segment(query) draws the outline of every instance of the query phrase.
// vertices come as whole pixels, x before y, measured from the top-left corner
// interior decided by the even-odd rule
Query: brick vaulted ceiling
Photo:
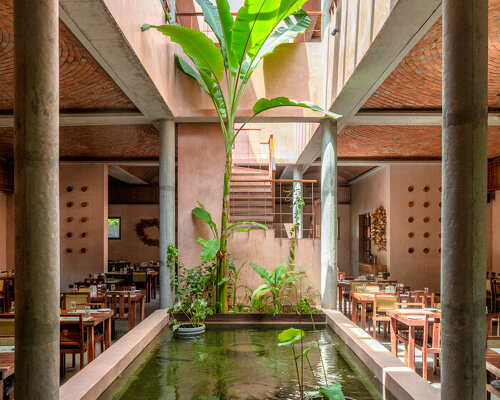
[[[88,112],[107,111],[120,112],[137,111],[136,107],[65,25],[60,21],[60,109],[64,112]],[[0,5],[0,113],[11,114],[13,109],[14,101],[14,65],[13,0],[1,0]]]

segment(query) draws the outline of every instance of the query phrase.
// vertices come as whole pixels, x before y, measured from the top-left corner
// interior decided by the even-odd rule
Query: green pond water
[[[140,355],[108,389],[99,400],[112,400],[199,399],[300,399],[297,382],[295,365],[290,347],[278,347],[278,335],[283,329],[255,327],[238,329],[216,328],[208,328],[204,335],[194,338],[182,338],[174,337],[171,331],[166,330],[149,346]],[[328,383],[340,382],[345,396],[360,400],[377,399],[394,400],[390,393],[383,396],[380,384],[359,360],[328,327],[326,330],[307,331],[303,342],[304,347],[312,347],[319,340],[319,348],[313,347],[309,353],[312,369],[305,363],[304,365],[306,390],[313,390],[315,383],[324,384],[325,380],[319,354],[321,350],[327,374]],[[300,350],[300,343],[295,349]]]

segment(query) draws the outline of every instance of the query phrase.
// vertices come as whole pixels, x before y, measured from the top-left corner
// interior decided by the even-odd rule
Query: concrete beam
[[[441,0],[399,0],[393,7],[387,19],[361,61],[360,61],[329,109],[338,114],[348,117],[355,115],[363,105],[415,45],[438,19],[441,15]],[[297,164],[307,165],[315,160],[321,151],[321,130],[317,129],[315,133],[297,160]],[[343,124],[341,120],[337,122],[341,128]]]
[[[100,0],[89,0],[84,2],[76,0],[59,0],[59,7],[60,18],[130,99],[145,116],[152,118],[171,118],[172,114],[158,87],[146,70],[104,1]],[[158,7],[158,15],[162,15],[161,7],[159,2],[148,2],[148,8],[153,3]],[[137,31],[139,32],[140,22],[137,22]]]
[[[123,182],[130,184],[139,185],[144,185],[149,183],[139,178],[120,167],[115,165],[112,165],[108,167],[108,174],[113,177]]]
[[[148,125],[155,124],[158,120],[147,117],[140,113],[71,113],[67,114],[59,114],[59,126],[85,126],[108,125]],[[0,115],[0,127],[14,127],[14,120],[12,115]]]
[[[423,126],[442,125],[442,113],[438,112],[430,112],[426,113],[418,112],[385,112],[360,112],[355,115],[342,118],[338,121],[341,128],[350,125],[421,125]],[[488,118],[488,126],[496,126],[500,125],[500,113],[489,113]]]

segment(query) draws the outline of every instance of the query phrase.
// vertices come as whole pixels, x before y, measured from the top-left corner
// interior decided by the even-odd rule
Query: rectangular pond
[[[169,329],[164,330],[102,395],[100,400],[185,399],[189,400],[242,399],[300,399],[293,353],[288,345],[279,347],[278,333],[289,327],[264,326],[239,327],[227,326],[209,326],[204,335],[188,338],[175,337]],[[318,330],[307,330],[303,342],[303,348],[312,347],[308,355],[311,367],[304,360],[305,390],[313,390],[317,383],[325,385],[325,377],[319,352],[321,352],[329,385],[339,381],[345,396],[358,400],[395,400],[389,393],[383,394],[381,384],[330,328]],[[296,349],[301,350],[298,342]]]

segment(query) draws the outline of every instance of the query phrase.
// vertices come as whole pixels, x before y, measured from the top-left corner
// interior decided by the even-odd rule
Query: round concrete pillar
[[[15,337],[15,399],[59,399],[59,389],[60,273],[59,193],[59,35],[58,0],[14,0],[15,73],[15,107],[14,112],[15,134],[15,271],[16,275],[15,290],[16,312]]]
[[[322,308],[337,309],[336,299],[337,295],[337,264],[336,260],[337,254],[337,147],[337,122],[331,118],[327,118],[322,121],[321,127],[322,132],[321,183],[321,282]]]
[[[160,123],[160,155],[159,176],[160,198],[160,253],[159,257],[160,261],[160,308],[169,308],[173,306],[174,298],[174,291],[171,284],[174,272],[170,270],[167,264],[168,247],[175,244],[175,122],[172,120],[162,120]]]
[[[441,361],[441,398],[448,400],[476,400],[485,398],[485,304],[486,241],[487,173],[487,128],[488,0],[443,0],[443,133],[442,176],[442,238],[441,283],[442,322],[441,333],[442,344]]]

